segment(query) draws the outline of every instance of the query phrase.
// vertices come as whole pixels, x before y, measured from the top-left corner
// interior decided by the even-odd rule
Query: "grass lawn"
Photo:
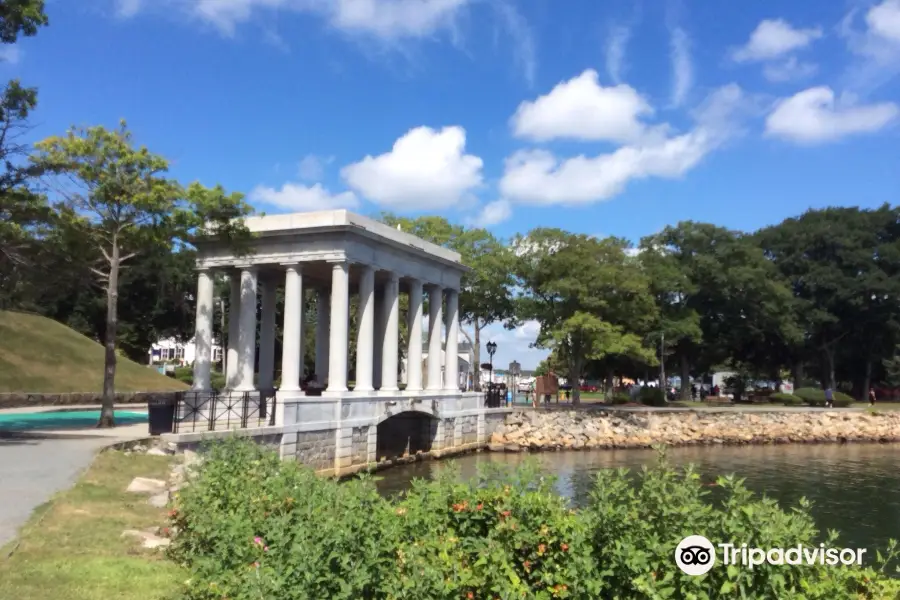
[[[166,479],[171,458],[130,454],[111,451],[100,455],[73,488],[61,493],[35,511],[30,521],[20,532],[19,546],[8,560],[3,560],[15,542],[4,548],[0,556],[0,598],[14,600],[154,600],[174,597],[186,576],[181,569],[166,559],[162,551],[141,549],[139,540],[120,537],[124,529],[142,529],[163,524],[166,510],[149,506],[144,495],[124,493],[124,489],[135,476]]]
[[[0,392],[64,393],[69,392],[101,392],[102,388],[104,349],[102,345],[49,318],[10,311],[0,311]],[[122,392],[183,390],[188,389],[188,385],[119,356],[116,377],[116,390]]]

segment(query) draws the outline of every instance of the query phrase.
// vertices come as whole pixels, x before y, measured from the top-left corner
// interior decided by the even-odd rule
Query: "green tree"
[[[689,376],[696,371],[703,372],[718,364],[736,360],[764,360],[766,355],[757,351],[773,340],[792,342],[799,335],[795,324],[791,294],[774,267],[753,239],[739,232],[709,224],[689,222],[679,223],[643,240],[645,268],[654,280],[655,294],[663,316],[659,325],[680,366],[683,398],[690,395]]]
[[[20,35],[29,36],[35,35],[39,27],[47,25],[49,21],[44,11],[44,0],[1,0],[0,5],[0,42],[8,44],[15,43]]]
[[[653,361],[652,351],[644,346],[641,334],[655,318],[656,311],[646,275],[634,265],[625,252],[627,242],[614,238],[600,240],[586,235],[569,233],[558,229],[538,228],[516,239],[513,246],[518,256],[516,274],[521,294],[516,300],[519,319],[532,319],[539,322],[541,327],[537,342],[538,347],[551,348],[557,357],[567,357],[567,376],[573,388],[573,403],[580,403],[579,382],[587,360],[598,360],[610,355],[636,356],[648,361]]]
[[[101,126],[71,129],[65,136],[52,137],[38,143],[31,162],[51,177],[51,186],[62,200],[56,206],[62,226],[85,240],[96,263],[90,269],[100,279],[106,293],[106,312],[104,338],[105,366],[100,427],[112,427],[116,358],[120,269],[137,255],[161,244],[177,247],[193,242],[199,236],[212,235],[239,242],[247,232],[239,218],[250,211],[239,193],[227,194],[220,186],[209,190],[196,182],[185,189],[166,177],[168,162],[145,147],[136,147],[126,124],[122,122],[117,130],[109,130]]]
[[[24,276],[25,269],[38,249],[35,230],[48,216],[45,199],[32,191],[28,185],[35,173],[23,160],[28,155],[28,145],[22,140],[28,129],[28,117],[35,107],[37,100],[37,89],[23,87],[18,80],[11,80],[0,93],[0,306],[17,304],[23,300],[24,292],[23,288],[28,282]],[[39,28],[47,24],[43,0],[1,0],[0,5],[0,43],[15,44],[21,35],[34,36]]]
[[[837,386],[836,357],[849,354],[862,357],[866,374],[882,358],[889,356],[898,341],[900,306],[900,254],[897,210],[886,205],[872,212],[855,207],[813,210],[756,233],[758,243],[789,283],[800,315],[803,332],[801,351],[806,358],[812,352],[820,358],[822,381],[833,388]]]

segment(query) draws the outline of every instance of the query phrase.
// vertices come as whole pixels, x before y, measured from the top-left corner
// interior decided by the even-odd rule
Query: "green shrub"
[[[800,388],[794,391],[794,395],[798,397],[806,404],[812,406],[825,406],[825,394],[824,390],[813,388]],[[844,393],[837,391],[833,391],[833,405],[837,407],[844,407],[852,405],[854,399],[850,396]]]
[[[583,599],[694,598],[789,598],[798,599],[883,598],[900,591],[900,585],[870,568],[817,566],[728,569],[718,565],[705,577],[684,576],[673,562],[674,547],[688,534],[704,535],[714,542],[751,540],[758,547],[812,544],[818,535],[803,503],[796,511],[782,511],[773,500],[755,498],[734,478],[719,479],[725,500],[712,504],[697,475],[690,469],[678,472],[663,464],[634,476],[624,470],[599,473],[588,507],[576,512],[554,491],[552,478],[542,478],[531,465],[512,471],[496,465],[465,483],[450,468],[434,482],[416,481],[408,493],[390,501],[379,496],[370,478],[340,483],[320,477],[293,462],[282,462],[276,454],[245,441],[231,440],[213,446],[196,479],[181,492],[171,513],[174,536],[169,555],[191,571],[183,594],[188,600],[239,599],[310,600],[319,598],[389,600],[417,600],[471,598]]]
[[[211,387],[216,390],[221,390],[225,388],[226,383],[225,374],[218,372],[211,372]]]
[[[632,401],[630,394],[627,392],[622,391],[618,391],[613,394],[611,400],[611,404],[615,405],[619,405],[631,403]]]
[[[657,407],[662,407],[667,405],[666,401],[665,392],[662,388],[645,386],[641,388],[639,396],[640,402],[645,405]]]
[[[779,392],[777,393],[773,393],[768,396],[769,402],[774,403],[780,403],[791,402],[796,400],[799,405],[803,401],[791,394]]]

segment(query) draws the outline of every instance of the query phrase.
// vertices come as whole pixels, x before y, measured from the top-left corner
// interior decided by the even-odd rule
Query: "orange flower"
[[[568,544],[564,543],[562,543],[561,545],[561,549],[564,553],[565,552],[568,550]]]
[[[538,548],[538,552],[540,556],[541,555],[544,554],[546,550],[546,546],[543,544],[539,544]]]
[[[470,591],[467,594],[467,598],[470,600],[472,600],[474,597],[474,593]]]
[[[483,509],[483,503],[479,502],[475,509],[479,511]]]

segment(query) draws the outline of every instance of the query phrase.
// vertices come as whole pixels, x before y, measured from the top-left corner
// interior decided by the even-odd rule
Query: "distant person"
[[[874,406],[876,402],[876,396],[875,392],[873,388],[870,388],[868,396],[870,406]]]
[[[698,390],[696,385],[692,383],[691,390],[691,394],[692,400],[696,400],[697,398]]]
[[[713,397],[718,397],[719,395],[719,387],[718,385],[714,385],[712,388],[711,392]]]
[[[565,401],[568,402],[569,402],[570,398],[570,393],[571,393],[569,389],[566,389],[565,392]]]
[[[833,389],[829,386],[825,391],[825,404],[826,408],[833,408]]]

